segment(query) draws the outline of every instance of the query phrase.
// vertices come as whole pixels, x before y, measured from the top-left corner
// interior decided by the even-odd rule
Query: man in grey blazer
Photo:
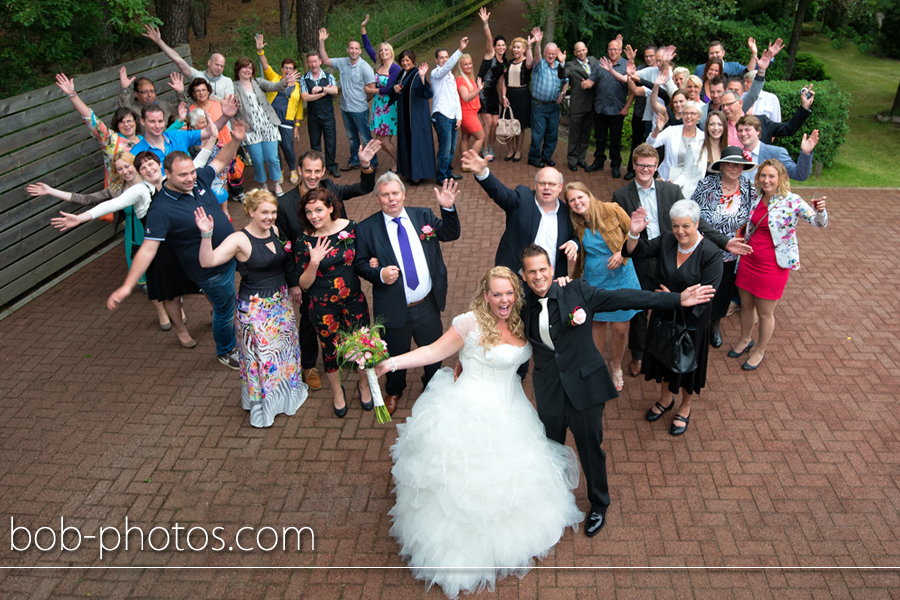
[[[681,188],[675,184],[653,178],[659,161],[657,150],[644,142],[635,149],[632,160],[636,178],[613,193],[613,201],[617,203],[630,215],[638,208],[644,207],[648,213],[648,226],[640,235],[646,240],[652,239],[673,227],[669,213],[673,204],[683,198]],[[629,372],[634,378],[639,375],[645,343],[649,312],[643,311],[632,319],[629,332],[629,348],[633,359],[629,365]],[[699,223],[700,232],[721,248],[740,255],[750,253],[750,247],[737,238],[729,239],[701,219]],[[642,289],[650,291],[657,289],[656,272],[656,259],[635,257],[633,261]]]
[[[774,158],[782,162],[786,169],[790,178],[797,181],[804,181],[810,176],[813,159],[813,151],[818,142],[819,134],[818,130],[814,130],[808,137],[805,133],[801,142],[801,150],[797,164],[793,161],[788,153],[784,148],[760,142],[761,122],[755,115],[745,115],[738,120],[736,125],[739,140],[745,150],[745,157],[759,165],[766,160]],[[757,167],[745,172],[741,175],[753,181],[756,177]]]
[[[588,56],[587,46],[579,40],[574,46],[573,52],[576,59],[559,65],[558,70],[559,79],[568,79],[570,85],[569,114],[569,132],[567,158],[569,171],[577,171],[578,167],[587,168],[585,160],[588,147],[591,129],[594,118],[594,101],[595,93],[593,89],[586,89],[581,86],[582,81],[589,78],[598,68],[597,59],[592,56]],[[561,53],[559,58],[564,59],[566,54]]]

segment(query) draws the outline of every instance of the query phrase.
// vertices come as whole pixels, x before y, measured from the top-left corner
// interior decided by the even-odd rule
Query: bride
[[[537,559],[548,555],[570,525],[575,529],[585,516],[577,509],[572,491],[577,485],[579,469],[574,451],[546,438],[543,425],[525,395],[516,369],[532,355],[519,314],[524,299],[519,278],[507,267],[494,267],[484,274],[471,305],[471,311],[453,319],[452,326],[437,342],[378,364],[377,374],[431,364],[458,352],[464,370],[456,382],[449,368],[439,371],[416,402],[406,423],[397,425],[399,437],[392,450],[396,505],[389,511],[394,523],[390,531],[416,578],[439,585],[450,599],[461,593],[494,588],[495,580],[513,573],[522,578]]]

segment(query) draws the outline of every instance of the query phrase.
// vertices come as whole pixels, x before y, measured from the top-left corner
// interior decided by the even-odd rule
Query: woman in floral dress
[[[306,235],[293,243],[303,244],[303,252],[295,252],[295,259],[302,264],[304,271],[299,280],[299,285],[310,293],[309,313],[321,342],[325,373],[333,391],[335,415],[342,418],[347,414],[348,406],[344,390],[341,385],[335,346],[340,331],[351,331],[370,324],[368,307],[353,265],[356,254],[356,223],[340,217],[343,204],[333,193],[324,188],[316,188],[305,194],[297,207]],[[372,410],[373,404],[367,378],[360,372],[358,387],[363,410]]]
[[[370,128],[374,138],[382,143],[382,148],[397,162],[397,153],[393,138],[397,133],[398,112],[397,107],[397,97],[393,90],[394,86],[400,80],[403,70],[394,60],[394,50],[391,44],[385,42],[379,45],[377,51],[373,48],[366,32],[368,14],[362,24],[362,35],[363,45],[366,51],[375,64],[376,83],[367,85],[366,91],[375,95],[372,106],[370,122]]]

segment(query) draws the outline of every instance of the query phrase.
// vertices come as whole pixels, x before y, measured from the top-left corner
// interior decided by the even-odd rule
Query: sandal
[[[678,436],[684,434],[687,428],[690,421],[690,413],[686,416],[676,414],[670,427],[669,433],[674,436]],[[682,421],[685,424],[682,426],[676,426],[674,422],[678,420]]]
[[[673,395],[672,401],[668,407],[664,407],[658,402],[655,403],[654,407],[658,409],[661,412],[654,412],[652,407],[647,411],[645,415],[645,419],[650,422],[654,422],[662,417],[664,413],[674,408],[675,398]]]
[[[621,392],[624,388],[624,374],[621,368],[616,371],[612,373],[612,379],[616,390]]]

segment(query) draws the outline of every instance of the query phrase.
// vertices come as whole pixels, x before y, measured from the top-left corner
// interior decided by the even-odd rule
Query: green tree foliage
[[[722,22],[733,18],[738,10],[736,0],[671,0],[667,2],[644,2],[635,38],[630,42],[636,49],[648,44],[674,44],[677,48],[676,64],[698,64],[707,60],[707,45],[710,40],[719,38],[719,28]],[[742,44],[746,47],[746,35]],[[726,46],[726,51],[736,51],[731,49]],[[738,60],[729,55],[729,59]]]
[[[0,41],[0,97],[6,97],[49,84],[55,72],[62,70],[71,71],[107,47],[115,47],[131,36],[140,34],[142,23],[160,23],[149,15],[147,0],[6,0],[0,4],[0,22],[5,26]]]

